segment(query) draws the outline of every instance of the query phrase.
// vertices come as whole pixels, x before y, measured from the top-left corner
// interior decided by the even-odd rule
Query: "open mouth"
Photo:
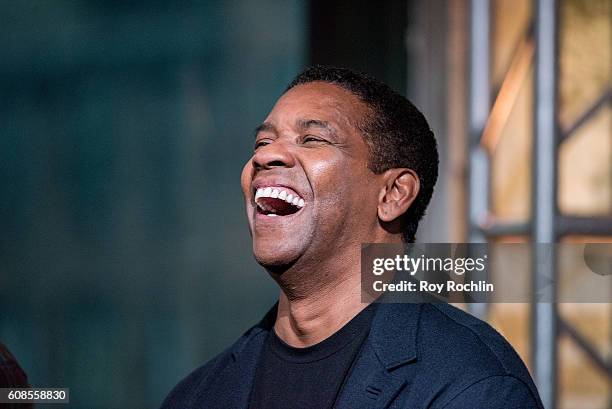
[[[298,194],[291,190],[284,187],[277,187],[270,186],[258,188],[255,194],[255,200],[257,213],[272,217],[283,216],[287,216],[296,213],[305,206],[305,201]]]

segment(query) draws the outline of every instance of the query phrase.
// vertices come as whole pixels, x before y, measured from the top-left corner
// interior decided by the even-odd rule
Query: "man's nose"
[[[294,167],[294,160],[293,155],[284,141],[276,140],[260,147],[256,151],[253,157],[253,166],[255,170],[271,169],[277,167]]]

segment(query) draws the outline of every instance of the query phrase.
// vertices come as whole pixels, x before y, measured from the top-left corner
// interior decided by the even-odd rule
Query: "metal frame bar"
[[[538,243],[552,243],[556,242],[555,219],[558,213],[556,200],[557,172],[556,166],[557,152],[557,73],[557,0],[538,0],[535,4],[535,34],[536,43],[535,56],[534,147],[533,161],[534,165],[532,202],[533,230],[532,242],[535,250]],[[557,380],[557,312],[554,285],[551,303],[537,303],[535,298],[532,305],[533,311],[532,351],[534,375],[544,407],[549,408],[556,408]],[[534,288],[544,288],[548,283],[540,282],[550,277],[553,281],[557,270],[554,252],[551,263],[546,263],[539,259],[547,256],[539,251],[534,251],[532,269],[548,268],[534,275]]]
[[[570,137],[578,129],[588,121],[594,115],[601,109],[606,105],[612,103],[612,88],[609,88],[585,111],[566,129],[561,132],[560,138],[563,140]]]
[[[556,238],[571,235],[600,236],[612,236],[612,217],[587,217],[558,215],[556,219],[555,228],[555,234]],[[504,236],[529,235],[533,230],[532,224],[528,222],[506,222],[499,220],[495,220],[483,226],[481,225],[474,226],[475,229],[479,229],[482,234],[488,238],[492,238]]]
[[[469,242],[474,243],[486,242],[486,237],[477,226],[481,225],[488,212],[490,195],[489,186],[490,165],[487,152],[480,146],[480,139],[488,118],[491,104],[490,97],[490,4],[489,0],[472,0],[470,4],[469,77],[469,108],[468,112],[469,140],[469,227]],[[483,303],[473,303],[468,305],[469,312],[483,320],[487,315],[487,305]]]
[[[559,325],[559,330],[566,334],[580,348],[581,348],[594,364],[602,371],[606,373],[608,377],[612,377],[612,362],[601,357],[596,348],[588,341],[570,324],[560,317],[558,321]]]
[[[506,236],[529,235],[531,231],[532,227],[530,223],[509,223],[498,221],[496,221],[484,227],[481,227],[481,231],[489,238],[493,238],[497,237]]]
[[[578,235],[597,236],[612,236],[612,217],[589,217],[567,216],[560,216],[557,225],[557,232],[558,236],[564,236],[572,234]]]

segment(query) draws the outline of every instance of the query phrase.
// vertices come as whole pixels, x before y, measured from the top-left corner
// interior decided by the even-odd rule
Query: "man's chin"
[[[295,259],[291,257],[281,257],[277,254],[267,254],[255,253],[255,258],[258,263],[259,264],[270,273],[276,275],[280,275],[290,268],[291,266],[295,264]]]
[[[274,246],[259,246],[254,244],[253,249],[254,256],[257,262],[271,274],[279,275],[281,274],[293,266],[299,258],[300,254],[301,254],[299,250],[294,248],[288,248],[285,246],[279,246],[277,241]]]

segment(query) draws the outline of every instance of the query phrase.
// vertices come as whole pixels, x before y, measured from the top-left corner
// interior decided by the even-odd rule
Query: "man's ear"
[[[412,169],[404,168],[394,168],[386,171],[383,176],[385,183],[379,195],[378,216],[383,222],[391,222],[395,220],[405,213],[417,197],[420,187],[420,182],[416,173]]]

